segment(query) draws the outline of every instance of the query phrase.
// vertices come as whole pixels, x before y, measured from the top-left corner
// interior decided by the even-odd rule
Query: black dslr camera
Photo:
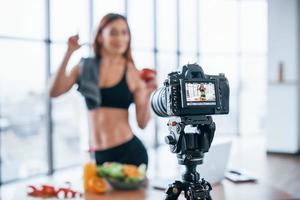
[[[163,117],[174,116],[197,115],[229,114],[229,86],[228,81],[224,75],[225,74],[215,75],[208,75],[204,74],[203,70],[198,64],[189,64],[182,67],[182,71],[169,73],[167,78],[164,83],[164,87],[156,90],[152,97],[151,104],[154,111],[157,115]]]
[[[168,186],[166,193],[165,200],[177,200],[183,190],[186,200],[211,200],[210,192],[212,189],[211,185],[203,179],[200,180],[200,174],[196,171],[196,166],[203,163],[204,153],[208,152],[214,137],[216,127],[210,115],[219,114],[229,114],[229,84],[224,74],[217,75],[208,75],[204,74],[203,70],[198,64],[189,64],[182,67],[182,71],[169,73],[168,77],[164,83],[164,87],[158,89],[152,94],[151,105],[153,110],[158,116],[165,117],[170,117],[168,124],[170,134],[165,137],[165,141],[170,147],[171,152],[176,153],[177,157],[178,163],[185,166],[186,170],[182,176],[183,181],[176,181]],[[187,126],[191,129],[186,129]]]

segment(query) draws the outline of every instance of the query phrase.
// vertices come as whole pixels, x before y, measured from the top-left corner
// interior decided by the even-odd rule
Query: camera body
[[[164,87],[160,88],[153,94],[151,102],[152,107],[155,113],[161,117],[178,116],[204,115],[225,114],[229,114],[229,98],[230,90],[228,81],[224,74],[214,75],[206,75],[200,65],[194,64],[183,65],[181,72],[173,72],[168,74],[168,78],[164,81]]]
[[[210,115],[219,114],[229,114],[229,97],[230,91],[228,81],[224,74],[214,75],[207,75],[199,65],[195,64],[189,64],[182,67],[182,71],[169,73],[167,78],[164,83],[164,87],[158,89],[152,94],[151,103],[152,109],[158,116],[165,117],[170,117],[168,124],[170,134],[165,137],[165,141],[170,147],[171,152],[176,153],[179,164],[184,165],[186,169],[182,177],[183,181],[176,181],[168,187],[165,193],[168,200],[178,199],[179,195],[184,191],[186,199],[212,199],[209,193],[212,189],[210,183],[200,178],[200,174],[196,170],[197,165],[203,163],[204,153],[208,152],[214,137],[216,126]],[[194,128],[194,132],[187,132],[186,126]]]

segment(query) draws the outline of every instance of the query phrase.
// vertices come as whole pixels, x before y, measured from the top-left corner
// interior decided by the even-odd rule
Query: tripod
[[[165,192],[166,194],[165,200],[177,200],[182,191],[184,192],[184,195],[187,200],[211,200],[210,192],[212,188],[209,182],[206,181],[202,178],[200,181],[200,174],[196,170],[197,165],[202,164],[203,162],[204,153],[208,152],[209,149],[214,136],[215,128],[215,124],[210,116],[186,116],[182,117],[175,117],[169,120],[168,125],[170,133],[169,135],[165,137],[165,141],[170,147],[171,152],[177,154],[177,159],[179,164],[185,166],[186,170],[182,176],[182,181],[176,181],[168,186]],[[192,131],[188,130],[189,127]]]

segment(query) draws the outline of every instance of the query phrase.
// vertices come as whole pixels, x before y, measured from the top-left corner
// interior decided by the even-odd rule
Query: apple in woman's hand
[[[155,70],[147,68],[143,68],[145,69],[140,70],[140,78],[146,82],[150,81],[155,78],[156,72]]]

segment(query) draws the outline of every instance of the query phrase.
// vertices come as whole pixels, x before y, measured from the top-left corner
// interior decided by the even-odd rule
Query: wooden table
[[[284,185],[283,187],[276,183],[281,182],[285,182],[286,179],[284,179],[286,174],[282,175],[284,173],[288,173],[295,177],[295,181],[297,181],[297,173],[291,172],[294,170],[298,170],[296,163],[294,168],[285,168],[285,164],[287,161],[280,158],[275,164],[281,171],[275,171],[276,172],[281,172],[274,175],[274,169],[268,167],[269,161],[273,166],[274,162],[265,154],[264,144],[263,141],[257,142],[254,140],[248,139],[235,144],[232,153],[230,161],[231,165],[236,168],[246,169],[255,173],[259,183],[247,183],[235,184],[227,180],[223,180],[220,184],[214,185],[211,193],[213,200],[255,200],[298,199],[288,194],[281,188],[286,187],[290,187],[293,185]],[[164,191],[158,190],[148,187],[148,188],[135,191],[113,191],[100,195],[90,193],[85,195],[82,199],[89,200],[157,200],[164,199],[165,196]],[[169,150],[167,148],[155,154],[159,157],[156,162],[158,164],[156,168],[154,167],[157,177],[160,177],[165,174],[171,175],[169,172],[174,168],[168,168],[163,166],[178,166],[176,158],[174,157],[173,161],[168,159],[171,158]],[[60,173],[58,171],[55,176],[49,179],[46,183],[51,183],[51,180],[60,182],[67,180],[71,181],[74,186],[78,185],[77,189],[82,187],[82,177],[81,173],[83,168],[79,167],[78,169],[70,170],[73,172],[67,173],[64,171]],[[36,182],[29,181],[29,183],[24,183],[20,186],[16,187],[12,190],[14,193],[13,198],[3,198],[6,200],[38,200],[35,198],[26,198],[25,186],[29,184],[33,184]],[[155,161],[154,156],[149,160]],[[182,195],[179,199],[185,199]],[[38,182],[46,182],[44,180]],[[179,173],[176,170],[175,173]],[[59,178],[56,180],[55,177]]]
[[[271,187],[266,184],[262,183],[244,183],[236,184],[231,182],[227,180],[223,180],[220,184],[214,185],[211,193],[213,200],[226,200],[224,199],[232,200],[236,200],[234,199],[241,200],[262,200],[291,199],[296,199],[284,192],[277,189]],[[158,190],[151,188],[143,189],[133,191],[113,191],[100,195],[89,193],[84,196],[84,200],[145,200],[157,200],[164,199],[164,191]],[[185,199],[182,194],[179,199],[181,200]]]

